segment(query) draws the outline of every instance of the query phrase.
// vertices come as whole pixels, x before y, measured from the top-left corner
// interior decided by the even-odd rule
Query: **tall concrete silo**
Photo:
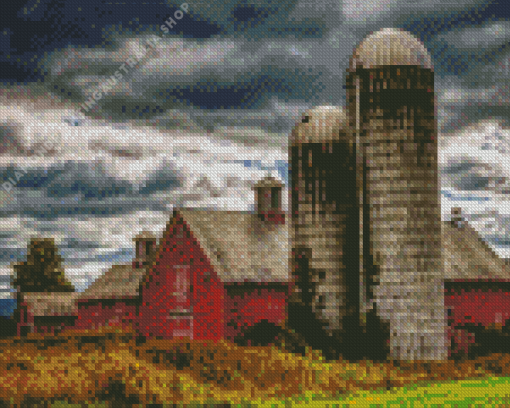
[[[346,316],[357,316],[359,312],[358,285],[358,249],[357,244],[358,228],[356,190],[356,173],[353,140],[346,127],[346,117],[343,109],[329,106],[320,106],[303,113],[301,122],[294,127],[289,143],[289,156],[291,171],[290,201],[291,205],[291,237],[293,278],[296,286],[289,302],[289,325],[306,336],[311,346],[323,349],[331,346],[334,350],[342,342]]]
[[[365,275],[362,280],[366,286],[362,289],[367,298],[364,306],[376,303],[378,316],[390,327],[390,354],[392,358],[433,360],[446,358],[445,317],[442,284],[441,240],[441,220],[438,172],[437,133],[433,66],[429,55],[422,43],[407,32],[398,29],[386,28],[365,38],[356,49],[350,61],[347,78],[348,121],[361,148],[359,152],[364,178],[362,211],[363,261]]]

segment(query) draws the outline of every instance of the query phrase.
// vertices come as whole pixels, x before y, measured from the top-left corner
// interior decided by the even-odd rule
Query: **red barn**
[[[257,212],[175,209],[156,249],[154,237],[144,234],[137,237],[136,258],[131,265],[115,265],[82,293],[23,293],[17,335],[29,332],[58,332],[68,328],[85,329],[116,325],[128,327],[145,336],[166,339],[177,337],[188,337],[194,339],[232,339],[248,327],[264,319],[277,324],[284,321],[286,301],[290,293],[289,267],[289,229],[281,208],[281,183],[270,176],[255,185]]]
[[[510,272],[508,261],[499,257],[480,236],[477,232],[463,217],[459,208],[453,208],[451,221],[443,222],[442,246],[443,244],[445,305],[449,327],[449,336],[453,343],[449,355],[466,352],[475,341],[475,336],[471,327],[478,326],[482,328],[496,327],[501,329],[510,315]]]

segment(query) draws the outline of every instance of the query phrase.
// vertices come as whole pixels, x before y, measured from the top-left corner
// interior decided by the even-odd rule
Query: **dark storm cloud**
[[[135,37],[140,29],[144,30],[149,28],[154,31],[159,30],[159,26],[172,15],[182,2],[154,2],[141,10],[139,3],[105,2],[101,0],[90,0],[78,3],[69,1],[51,0],[11,0],[2,4],[2,12],[0,16],[0,69],[3,80],[19,82],[32,81],[42,78],[45,71],[39,64],[41,58],[57,49],[63,49],[72,44],[77,47],[110,46],[109,32],[129,32]],[[188,38],[207,38],[219,32],[221,27],[213,22],[208,22],[204,19],[193,19],[186,13],[179,23],[179,33]]]
[[[3,230],[16,229],[19,243],[29,239],[18,231],[37,231],[46,235],[60,235],[65,255],[77,262],[104,262],[129,256],[122,248],[130,246],[132,235],[141,229],[141,212],[158,216],[163,228],[166,221],[161,213],[181,201],[206,201],[207,205],[219,207],[220,198],[234,197],[234,188],[218,197],[229,184],[245,186],[248,178],[256,178],[258,174],[235,178],[242,165],[223,171],[215,154],[232,145],[216,143],[225,139],[238,142],[228,155],[245,160],[245,166],[256,169],[274,146],[285,146],[289,132],[305,109],[320,105],[345,105],[345,70],[355,47],[366,36],[383,27],[403,27],[424,42],[434,61],[440,131],[455,131],[478,119],[508,117],[507,33],[507,22],[494,22],[493,13],[508,19],[508,10],[496,10],[494,2],[471,0],[445,2],[441,0],[379,0],[376,7],[365,0],[314,0],[189,2],[189,10],[170,32],[163,34],[159,26],[177,9],[178,1],[146,5],[95,0],[82,2],[39,0],[3,4],[0,19],[0,75],[7,81],[45,79],[41,86],[55,95],[80,105],[107,83],[111,85],[85,119],[77,115],[66,122],[55,120],[51,131],[61,130],[78,156],[59,164],[60,153],[45,156],[40,169],[33,165],[11,191],[13,199],[1,207]],[[495,166],[496,157],[472,158],[458,154],[457,163],[451,162],[442,175],[443,184],[453,190],[451,197],[486,200],[492,192],[507,192],[505,171]],[[34,121],[48,127],[48,123],[28,110],[21,123],[2,122],[0,182],[13,177],[16,166],[8,163],[24,163],[33,144],[25,138],[43,138],[32,125]],[[162,37],[157,51],[114,83],[112,76],[150,37]],[[193,146],[177,155],[173,139],[191,132],[204,146]],[[95,121],[97,117],[117,131],[102,132],[99,128],[89,129],[79,121]],[[168,144],[157,130],[137,133],[132,130],[143,126],[168,130]],[[164,156],[170,161],[149,170],[136,166],[144,160],[159,164]],[[235,150],[242,145],[261,149],[258,157]],[[194,178],[197,189],[182,193],[178,187]],[[190,170],[188,175],[175,169],[170,162],[181,160]],[[20,117],[15,108],[0,112],[5,117]],[[276,166],[284,179],[288,169],[281,162]],[[14,237],[8,231],[2,243],[6,248]],[[105,253],[98,251],[109,245],[116,247]],[[486,144],[505,147],[495,139]],[[487,153],[480,147],[473,155]],[[112,163],[111,170],[98,163]]]
[[[14,202],[2,208],[2,216],[20,215],[48,219],[55,219],[61,217],[80,217],[86,215],[99,217],[124,214],[146,209],[159,211],[165,209],[167,203],[159,197],[151,197],[154,193],[174,190],[182,184],[182,178],[177,170],[168,165],[149,175],[144,183],[144,187],[140,189],[128,181],[108,176],[103,165],[99,163],[67,162],[62,165],[56,164],[46,169],[30,169],[18,182],[12,193],[17,197]],[[4,180],[13,179],[16,167],[1,169],[0,175]]]

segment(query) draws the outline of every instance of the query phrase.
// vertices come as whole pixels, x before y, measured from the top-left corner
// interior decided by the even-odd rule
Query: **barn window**
[[[191,279],[190,272],[190,265],[174,265],[175,280],[175,284],[176,302],[186,302],[188,299],[190,291],[190,277]]]

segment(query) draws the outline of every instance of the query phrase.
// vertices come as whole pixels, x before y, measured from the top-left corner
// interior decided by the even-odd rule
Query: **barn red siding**
[[[147,337],[166,338],[192,336],[193,339],[219,339],[223,337],[223,328],[224,312],[223,308],[224,288],[202,250],[187,225],[180,216],[176,215],[172,220],[159,245],[156,261],[142,286],[142,303],[138,320],[140,332]]]
[[[281,288],[277,289],[271,288],[275,284],[266,284],[262,283],[255,286],[254,284],[231,284],[227,285],[227,290],[225,324],[225,335],[227,340],[232,340],[244,330],[248,327],[253,325],[264,319],[271,323],[280,324],[285,320],[286,314],[286,302],[288,298],[288,284],[280,284]]]
[[[135,305],[129,304],[125,301],[118,300],[114,302],[111,300],[90,300],[88,301],[80,301],[78,307],[78,316],[75,325],[75,329],[96,329],[102,327],[118,326],[128,330],[130,326],[134,326],[134,322],[136,321],[137,309]]]
[[[499,327],[505,324],[506,320],[510,318],[510,280],[494,279],[476,280],[458,280],[445,284],[445,305],[448,315],[448,334],[449,340],[454,339],[456,345],[455,349],[450,351],[450,355],[462,351],[467,352],[470,345],[474,343],[476,339],[472,333],[469,333],[469,328],[463,329],[466,324],[480,325],[486,328],[493,325],[499,325]]]

